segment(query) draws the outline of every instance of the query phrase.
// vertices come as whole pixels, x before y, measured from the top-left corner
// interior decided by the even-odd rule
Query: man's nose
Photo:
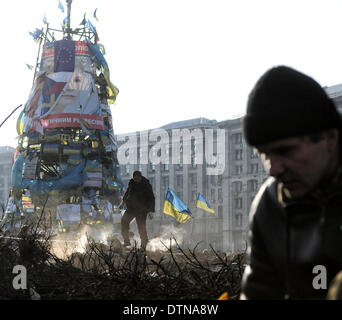
[[[284,163],[280,157],[275,156],[271,156],[270,158],[269,156],[269,163],[270,167],[269,172],[270,176],[277,178],[278,178],[283,174],[285,170],[285,166]]]

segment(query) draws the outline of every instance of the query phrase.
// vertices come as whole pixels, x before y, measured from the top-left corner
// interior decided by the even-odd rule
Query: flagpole
[[[43,39],[40,39],[39,42],[38,54],[37,55],[36,64],[34,72],[33,80],[32,84],[33,86],[37,75],[38,64],[39,64],[40,53],[42,45]],[[44,33],[44,30],[43,31]],[[45,36],[46,38],[46,35]]]
[[[70,22],[72,21],[70,21],[71,15],[71,8],[72,0],[66,0],[67,6],[67,39],[70,40],[72,39],[71,34]]]

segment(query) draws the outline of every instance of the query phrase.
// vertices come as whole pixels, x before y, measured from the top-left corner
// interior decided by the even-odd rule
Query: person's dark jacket
[[[269,178],[259,191],[252,205],[250,215],[249,248],[249,264],[246,268],[243,277],[241,299],[326,299],[327,290],[322,289],[314,289],[313,282],[315,277],[324,276],[320,271],[314,270],[314,266],[324,266],[327,271],[327,289],[332,279],[342,268],[342,181],[340,173],[324,192],[317,190],[311,193],[299,201],[284,201],[281,185],[273,178]],[[325,284],[317,278],[319,285]]]
[[[128,187],[123,197],[123,201],[126,205],[128,210],[145,213],[151,212],[155,212],[155,199],[152,187],[148,179],[142,177],[141,183],[135,183],[133,179],[130,180]]]

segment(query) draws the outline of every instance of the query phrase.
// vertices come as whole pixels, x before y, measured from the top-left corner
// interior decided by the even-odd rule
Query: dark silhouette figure
[[[155,199],[152,187],[148,179],[143,176],[140,171],[135,171],[133,174],[133,179],[130,180],[128,187],[124,195],[122,202],[119,207],[122,208],[124,203],[127,208],[121,220],[121,230],[124,241],[124,246],[130,246],[129,231],[129,226],[132,220],[135,218],[138,226],[138,229],[141,241],[141,248],[145,250],[148,240],[146,225],[146,219],[149,212],[155,212]]]

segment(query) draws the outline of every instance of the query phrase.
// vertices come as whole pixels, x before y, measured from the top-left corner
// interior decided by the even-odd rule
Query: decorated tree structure
[[[98,43],[99,39],[96,29],[90,22],[84,19],[77,29],[70,29],[71,0],[67,0],[68,15],[61,30],[51,29],[47,23],[45,31],[37,29],[32,35],[39,44],[39,49],[32,90],[17,123],[17,129],[19,136],[12,172],[11,204],[13,209],[7,208],[7,225],[15,226],[31,216],[41,220],[42,215],[49,216],[48,221],[57,221],[61,230],[73,229],[82,224],[96,224],[110,220],[120,200],[121,183],[117,158],[117,147],[112,124],[112,117],[110,105],[114,103],[119,90],[111,83],[109,67],[104,57],[105,53],[104,47]],[[60,40],[55,39],[59,36]]]

